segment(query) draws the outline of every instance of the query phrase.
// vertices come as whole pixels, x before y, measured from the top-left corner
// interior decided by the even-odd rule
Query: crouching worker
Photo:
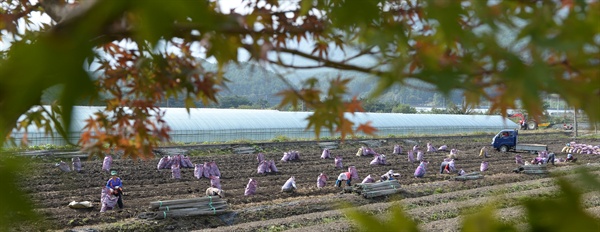
[[[455,172],[455,168],[454,161],[453,159],[451,160],[445,160],[441,163],[440,168],[440,174],[447,173],[451,173]]]
[[[395,180],[395,178],[400,176],[400,174],[398,173],[394,173],[393,170],[389,170],[389,171],[385,173],[385,174],[380,177],[381,179],[381,181]]]
[[[570,153],[567,155],[566,162],[574,162],[578,159],[576,158]]]
[[[297,187],[296,188],[295,177],[293,176],[289,178],[282,187],[282,192],[291,192],[295,191]]]
[[[335,183],[336,187],[341,187],[341,185],[342,181],[346,181],[346,185],[349,186],[351,186],[351,182],[352,176],[351,172],[342,172],[338,177],[338,178]]]
[[[213,187],[210,187],[206,189],[206,196],[219,196],[217,197],[222,198],[224,197],[224,193],[221,189]]]
[[[111,194],[119,197],[118,198],[117,204],[120,209],[124,208],[123,207],[122,197],[123,193],[122,188],[122,182],[120,178],[118,177],[118,173],[116,170],[112,170],[110,171],[111,177],[107,182],[106,186]]]

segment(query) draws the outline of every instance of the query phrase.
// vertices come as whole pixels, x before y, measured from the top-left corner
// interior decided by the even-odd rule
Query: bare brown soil
[[[33,164],[33,175],[27,177],[21,184],[34,202],[37,209],[46,219],[35,226],[40,229],[63,230],[95,229],[105,231],[133,230],[160,231],[168,230],[187,231],[213,228],[219,231],[278,231],[292,229],[307,231],[343,231],[352,229],[338,211],[342,203],[384,211],[389,208],[390,202],[401,201],[408,213],[418,221],[423,229],[435,229],[439,223],[448,220],[456,224],[461,211],[448,211],[440,216],[435,216],[439,209],[452,202],[465,202],[465,208],[484,204],[492,198],[490,191],[505,191],[509,194],[520,191],[532,191],[531,195],[537,195],[536,191],[551,193],[554,189],[550,175],[537,175],[517,174],[511,172],[516,166],[513,152],[505,154],[490,150],[491,158],[478,157],[480,148],[489,144],[492,136],[484,135],[480,137],[464,137],[397,139],[390,139],[379,147],[372,147],[375,151],[385,154],[390,166],[369,166],[372,156],[356,157],[355,152],[362,143],[349,141],[332,151],[332,155],[342,155],[344,167],[355,165],[361,179],[352,183],[358,183],[369,174],[378,177],[391,169],[401,174],[402,194],[369,200],[353,194],[343,194],[334,185],[335,179],[342,170],[336,169],[333,159],[319,159],[322,150],[317,146],[277,147],[264,147],[265,159],[275,160],[279,173],[272,175],[257,174],[256,155],[226,154],[191,157],[193,163],[216,161],[222,174],[221,182],[231,213],[218,216],[200,216],[159,220],[138,219],[146,211],[151,201],[192,198],[202,196],[209,185],[209,179],[196,179],[193,175],[193,169],[182,169],[182,179],[172,179],[170,170],[156,170],[158,158],[146,161],[135,161],[127,159],[115,159],[112,166],[119,170],[124,183],[124,210],[100,213],[100,190],[110,176],[101,171],[102,160],[96,159],[83,162],[84,171],[80,173],[64,173],[54,166],[55,161],[44,157]],[[448,152],[429,153],[424,156],[430,161],[426,177],[417,179],[412,176],[418,164],[408,162],[405,155],[392,155],[393,144],[403,144],[404,150],[410,149],[412,140],[423,146],[429,141],[438,147],[443,145],[460,150],[455,166],[468,172],[479,171],[480,164],[484,159],[491,164],[483,179],[467,181],[453,181],[454,175],[439,174],[439,165]],[[556,153],[558,157],[567,157],[559,150],[573,139],[560,135],[523,135],[519,138],[521,143],[540,143],[549,145],[549,150]],[[600,155],[577,155],[578,163],[550,166],[550,170],[590,163],[600,163]],[[292,175],[296,177],[298,191],[294,193],[281,193],[281,185]],[[69,201],[94,201],[93,209],[79,210],[67,208]],[[244,189],[250,177],[258,180],[257,195],[244,197]],[[280,162],[283,152],[289,150],[300,150],[300,160],[293,162]],[[319,190],[316,185],[317,177],[322,171],[329,176],[327,187]],[[577,142],[598,145],[600,141],[593,139],[577,140]],[[528,161],[536,155],[527,153],[519,153]],[[597,212],[597,205],[591,204],[590,211]]]

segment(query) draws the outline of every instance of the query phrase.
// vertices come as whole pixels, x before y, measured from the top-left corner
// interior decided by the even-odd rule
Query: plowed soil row
[[[462,190],[413,198],[408,198],[400,200],[391,199],[387,202],[372,203],[358,207],[359,210],[379,214],[381,220],[389,215],[379,213],[386,211],[396,203],[400,203],[411,218],[420,224],[420,228],[424,231],[433,231],[437,230],[450,231],[459,231],[461,215],[476,212],[476,209],[492,204],[498,208],[497,213],[501,221],[519,223],[523,221],[523,209],[518,206],[511,206],[516,204],[524,197],[551,197],[558,194],[554,179],[547,177],[541,179]],[[305,231],[348,231],[358,228],[353,223],[344,218],[344,210],[330,210],[325,212],[312,213],[289,217],[282,219],[251,222],[236,225],[226,228],[231,231],[248,231],[267,230],[275,228],[281,230],[299,228]],[[591,192],[584,195],[584,207],[591,212],[600,205],[600,192]],[[600,165],[595,165],[592,169],[595,175],[600,174]],[[412,191],[418,186],[409,186],[405,191]],[[576,175],[568,175],[567,178],[573,179]],[[206,231],[218,231],[223,228],[218,228]],[[573,168],[567,167],[560,167],[564,170]],[[426,183],[429,185],[434,183]]]
[[[65,173],[54,167],[55,159],[39,159],[33,165],[33,174],[24,179],[21,185],[35,203],[36,209],[44,215],[46,220],[38,225],[45,229],[94,228],[106,231],[127,229],[144,230],[172,230],[184,231],[214,228],[221,230],[230,230],[232,225],[241,225],[252,222],[274,221],[272,225],[284,224],[294,216],[337,210],[341,201],[355,206],[368,205],[405,199],[420,199],[408,205],[413,210],[439,203],[425,201],[427,196],[478,189],[469,198],[488,197],[483,189],[492,186],[518,186],[510,188],[542,188],[550,186],[548,175],[528,175],[510,173],[516,167],[514,159],[515,153],[502,153],[490,150],[490,158],[478,157],[480,148],[489,144],[491,135],[484,135],[480,137],[451,137],[428,141],[417,138],[406,140],[390,140],[378,147],[372,147],[376,152],[385,154],[390,166],[369,165],[372,156],[355,157],[357,149],[364,144],[347,142],[331,152],[332,156],[342,155],[344,170],[336,170],[333,159],[319,159],[322,151],[318,146],[278,147],[262,147],[266,159],[275,160],[280,173],[267,175],[257,174],[256,155],[225,154],[190,157],[193,163],[216,161],[222,174],[221,183],[232,213],[222,216],[204,216],[154,221],[137,219],[138,215],[148,211],[147,207],[151,201],[189,198],[202,196],[210,181],[206,178],[196,179],[193,175],[193,169],[182,169],[182,179],[172,179],[170,170],[157,170],[158,157],[152,160],[142,161],[115,158],[112,165],[119,171],[124,183],[124,210],[100,213],[100,190],[110,176],[101,170],[102,160],[95,159],[82,162],[85,171]],[[414,178],[413,173],[418,163],[408,163],[405,152],[401,155],[392,155],[393,144],[402,144],[405,151],[413,146],[412,141],[417,141],[422,147],[429,141],[437,147],[445,144],[460,151],[455,166],[468,172],[479,171],[480,164],[483,160],[490,162],[490,168],[484,174],[484,179],[463,182],[451,180],[455,175],[439,174],[439,165],[449,152],[426,153],[425,157],[430,163],[425,178]],[[350,165],[357,167],[360,181],[369,174],[376,178],[391,169],[401,174],[399,179],[404,191],[399,195],[368,200],[353,194],[341,194],[341,190],[333,186],[336,177]],[[567,157],[560,151],[564,144],[573,140],[565,136],[551,135],[522,134],[519,142],[548,144],[550,152],[556,152],[558,157]],[[295,193],[281,193],[281,185],[291,176],[295,176],[298,188]],[[94,201],[93,209],[76,210],[66,207],[70,201]],[[255,196],[244,196],[244,190],[249,178],[258,180],[258,188]],[[281,162],[282,153],[288,150],[299,150],[300,161]],[[576,155],[579,161],[575,164],[600,163],[600,155]],[[319,190],[316,186],[317,176],[322,172],[329,176],[328,186]],[[575,142],[599,145],[599,141],[594,138]],[[519,153],[528,161],[536,155],[527,153]],[[423,225],[435,223],[434,219],[422,221]],[[528,187],[533,180],[538,187]],[[333,219],[328,220],[333,225],[337,222]],[[457,199],[442,199],[449,202]],[[269,226],[258,228],[268,230]]]

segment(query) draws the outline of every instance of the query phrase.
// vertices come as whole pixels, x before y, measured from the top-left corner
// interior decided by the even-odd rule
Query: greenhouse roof
[[[316,139],[316,134],[314,128],[305,129],[308,124],[307,118],[313,113],[309,112],[295,112],[271,110],[224,109],[194,108],[187,110],[183,108],[160,108],[164,113],[164,119],[171,129],[170,136],[172,141],[186,143],[221,142],[240,140],[268,141],[276,138],[283,137],[294,139]],[[517,127],[516,123],[497,115],[460,115],[426,114],[374,113],[360,113],[352,114],[348,113],[344,115],[355,124],[355,128],[360,124],[371,122],[371,125],[377,129],[376,135],[455,134],[481,132],[496,132],[503,129]],[[86,120],[94,117],[94,113],[104,110],[103,107],[76,106],[73,110],[71,127],[66,139],[72,143],[77,143],[85,126]],[[49,134],[36,127],[30,126],[26,137],[24,131],[14,131],[11,135],[15,142],[26,138],[30,145],[39,145],[52,144],[63,145],[67,142],[56,132]],[[326,137],[336,137],[338,133],[322,130],[319,136]],[[355,135],[365,135],[360,132]]]
[[[308,123],[307,118],[312,112],[295,112],[272,110],[230,109],[196,108],[189,109],[189,114],[185,108],[160,108],[165,111],[164,119],[173,130],[223,130],[244,129],[305,128]],[[411,114],[389,113],[358,113],[354,114],[347,113],[346,117],[356,124],[370,122],[375,128],[396,127],[486,127],[517,128],[516,123],[497,115],[460,115],[438,114]],[[97,107],[75,106],[73,112],[73,123],[71,131],[81,131],[85,124],[85,120],[93,116],[95,112],[103,110],[103,107]]]

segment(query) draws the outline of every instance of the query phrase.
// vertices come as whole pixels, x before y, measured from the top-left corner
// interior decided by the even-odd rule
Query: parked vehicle
[[[512,129],[506,129],[501,131],[493,138],[492,143],[493,148],[501,152],[507,152],[512,150],[516,152],[519,151],[525,151],[533,153],[540,151],[548,151],[547,145],[541,144],[518,144],[518,130]]]
[[[525,130],[535,130],[539,128],[548,128],[552,126],[553,124],[549,122],[538,122],[533,119],[529,119],[527,115],[528,114],[520,113],[515,113],[513,114],[508,114],[509,119],[510,118],[517,118],[519,119],[518,123],[520,127],[520,129]]]

